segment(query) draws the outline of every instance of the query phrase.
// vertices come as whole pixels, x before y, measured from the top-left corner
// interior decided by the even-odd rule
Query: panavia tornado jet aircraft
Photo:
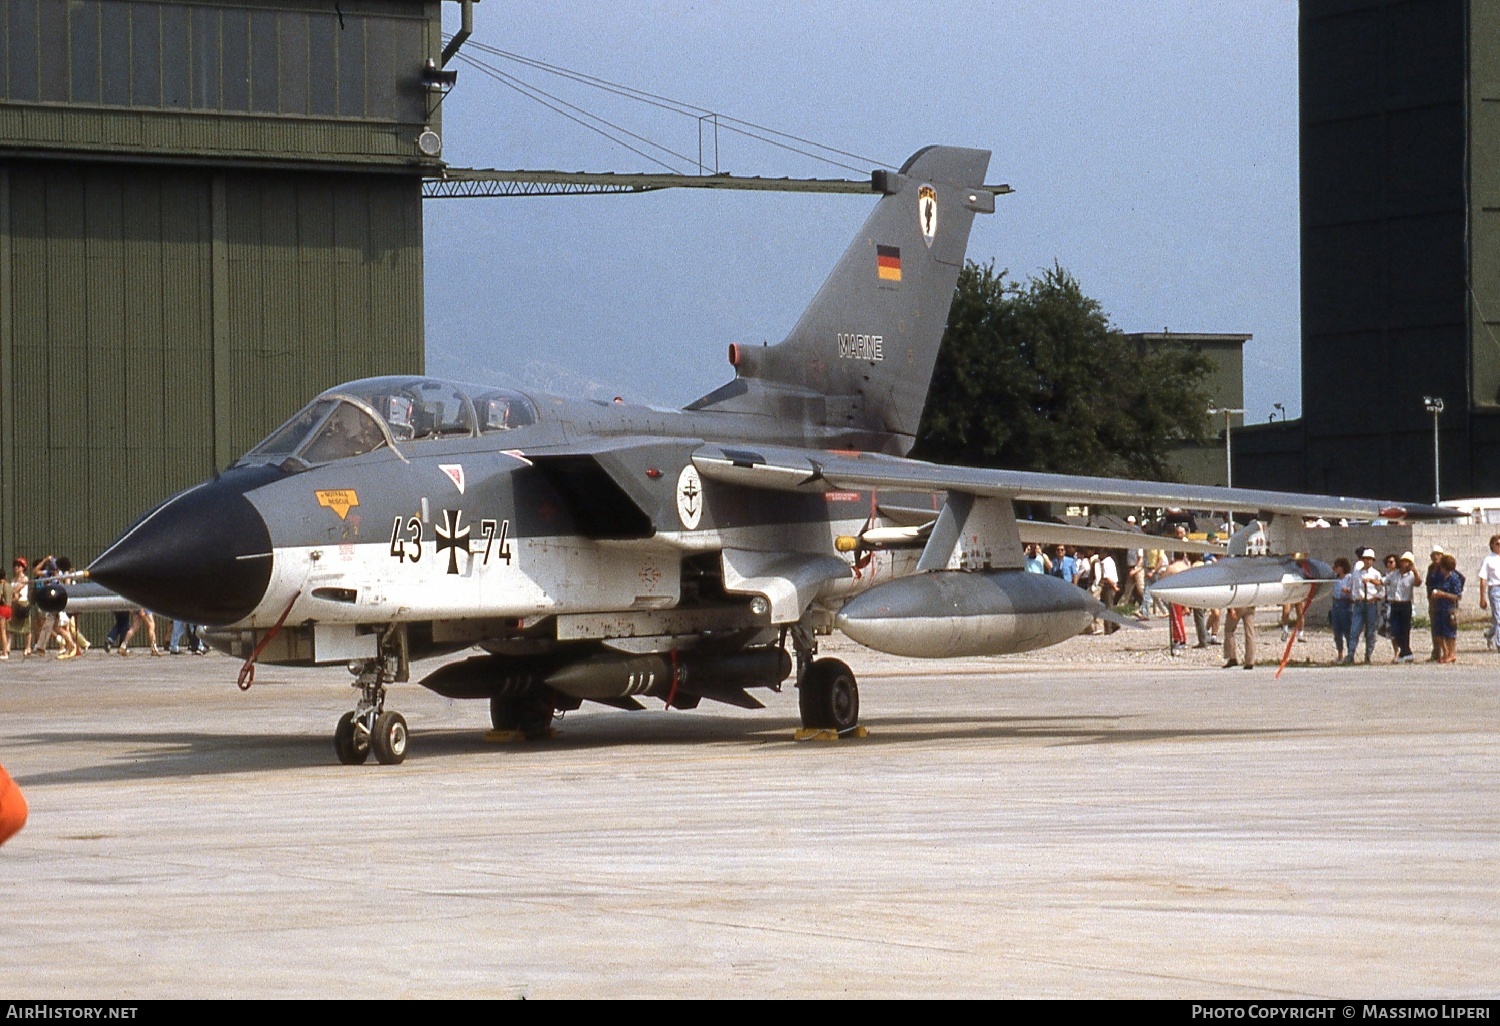
[[[149,511],[91,565],[92,579],[159,614],[214,626],[212,644],[250,664],[346,664],[356,676],[357,705],[338,722],[334,746],[342,762],[400,762],[407,751],[407,722],[387,706],[387,690],[420,658],[479,650],[429,673],[420,683],[448,697],[488,700],[494,728],[542,736],[555,713],[591,701],[634,710],[646,696],[684,710],[706,700],[759,708],[752,691],[795,680],[805,728],[846,732],[857,728],[860,706],[855,674],[841,661],[817,657],[819,635],[835,629],[874,649],[922,658],[1022,652],[1072,638],[1104,609],[1072,583],[1022,572],[1024,542],[1136,546],[1141,536],[1017,519],[1017,502],[1244,509],[1274,528],[1278,515],[1378,516],[1388,502],[933,465],[903,457],[913,444],[974,216],[993,212],[996,188],[985,188],[988,151],[931,146],[875,181],[882,198],[786,340],[772,347],[728,347],[733,380],[681,410],[596,402],[416,377],[383,377],[350,382],[324,392],[224,472]]]

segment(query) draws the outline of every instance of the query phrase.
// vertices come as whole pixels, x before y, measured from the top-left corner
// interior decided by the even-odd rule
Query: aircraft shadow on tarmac
[[[1130,717],[1098,715],[979,717],[892,717],[879,720],[861,744],[900,744],[931,740],[1040,740],[1062,745],[1126,744],[1167,740],[1190,740],[1289,735],[1303,732],[1293,728],[1216,728],[1182,727],[1133,728],[1120,725]]]
[[[20,736],[15,742],[24,745],[96,745],[111,753],[95,764],[17,776],[22,786],[237,774],[325,766],[343,772],[326,737],[315,735],[266,734],[55,732]],[[797,744],[792,738],[799,723],[795,717],[757,718],[604,714],[562,720],[553,739],[528,743],[499,743],[486,739],[483,728],[413,731],[409,763],[487,755],[499,759],[647,745],[682,747],[733,744]],[[978,740],[1038,742],[1050,745],[1098,745],[1286,736],[1304,732],[1294,728],[1133,728],[1121,725],[1126,718],[1098,715],[952,717],[935,715],[880,718],[871,723],[868,737],[837,742],[807,742],[799,747],[826,753],[907,746],[917,743]]]
[[[1104,715],[1014,716],[967,716],[935,715],[877,717],[866,724],[870,734],[864,738],[835,742],[804,742],[816,750],[836,751],[845,746],[860,748],[910,745],[918,742],[992,740],[1038,740],[1055,744],[1121,744],[1176,739],[1188,740],[1233,737],[1278,736],[1302,732],[1291,728],[1232,728],[1164,727],[1134,729],[1120,726],[1128,717]],[[578,720],[571,731],[566,720],[559,726],[559,736],[540,745],[560,749],[585,749],[648,743],[672,745],[734,741],[794,744],[793,735],[801,723],[794,718],[749,720],[732,718],[637,716],[630,714],[608,714],[592,718],[586,727]],[[476,739],[467,734],[454,734],[455,742],[470,748]],[[491,747],[488,742],[479,742],[480,747]]]
[[[327,737],[280,734],[267,735],[166,732],[155,733],[53,732],[18,736],[14,745],[96,745],[108,752],[99,763],[15,776],[21,786],[198,776],[338,765]]]

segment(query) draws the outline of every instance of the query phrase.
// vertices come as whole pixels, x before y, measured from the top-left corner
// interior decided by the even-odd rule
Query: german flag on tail
[[[877,245],[877,268],[878,278],[882,281],[900,282],[902,278],[900,251],[899,247],[882,245]]]

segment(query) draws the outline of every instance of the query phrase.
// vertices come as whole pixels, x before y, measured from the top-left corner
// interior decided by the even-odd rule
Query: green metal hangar
[[[310,393],[349,378],[423,371],[422,176],[440,170],[440,4],[432,0],[0,0],[0,549],[8,572],[11,555],[67,554],[83,565],[150,505],[220,469],[304,403]]]

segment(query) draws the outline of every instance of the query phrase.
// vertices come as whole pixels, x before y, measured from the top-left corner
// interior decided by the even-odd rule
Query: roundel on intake
[[[681,523],[689,530],[696,529],[700,522],[703,510],[703,489],[701,479],[697,470],[692,464],[688,464],[682,470],[677,481],[676,492],[677,509]]]

